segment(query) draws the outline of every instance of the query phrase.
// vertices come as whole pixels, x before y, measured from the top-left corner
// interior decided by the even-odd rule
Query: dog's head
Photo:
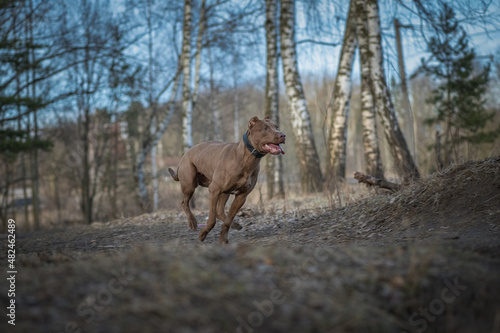
[[[269,153],[274,155],[285,154],[280,145],[285,143],[286,135],[279,130],[277,125],[267,116],[261,120],[256,116],[251,118],[248,124],[248,138],[254,148],[258,151],[263,154]]]

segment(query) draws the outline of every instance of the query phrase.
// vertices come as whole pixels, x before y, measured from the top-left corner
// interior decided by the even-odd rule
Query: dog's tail
[[[179,180],[178,176],[176,172],[174,172],[174,170],[170,168],[168,168],[168,170],[172,177],[175,181],[179,181]]]

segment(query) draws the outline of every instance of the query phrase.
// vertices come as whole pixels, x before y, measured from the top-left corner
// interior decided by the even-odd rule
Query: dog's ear
[[[255,117],[251,118],[248,124],[248,127],[249,129],[253,127],[259,119],[257,116],[253,116]]]
[[[270,120],[271,119],[270,115],[266,115],[264,119],[266,120]]]

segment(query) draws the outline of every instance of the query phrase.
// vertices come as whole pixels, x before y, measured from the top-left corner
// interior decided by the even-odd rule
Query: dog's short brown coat
[[[214,226],[217,218],[224,222],[219,240],[220,243],[227,243],[229,226],[241,230],[239,224],[233,222],[234,217],[244,203],[248,195],[255,187],[259,172],[261,159],[258,154],[265,154],[270,153],[276,155],[284,153],[279,144],[285,143],[285,134],[279,131],[277,125],[267,116],[261,120],[257,117],[253,117],[248,124],[248,130],[246,134],[249,142],[255,150],[253,154],[242,139],[239,143],[226,143],[215,141],[204,142],[196,145],[186,151],[180,161],[176,172],[169,168],[173,179],[180,182],[183,195],[182,206],[188,218],[189,225],[192,230],[197,230],[197,222],[189,206],[189,202],[197,186],[208,187],[210,196],[209,205],[209,216],[206,226],[200,231],[199,238],[202,242]],[[231,194],[236,195],[226,216],[225,212],[225,206]]]

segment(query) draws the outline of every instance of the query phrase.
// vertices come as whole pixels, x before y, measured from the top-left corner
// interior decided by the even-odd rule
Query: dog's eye
[[[265,125],[264,130],[267,131],[268,129],[267,125],[266,127]]]

